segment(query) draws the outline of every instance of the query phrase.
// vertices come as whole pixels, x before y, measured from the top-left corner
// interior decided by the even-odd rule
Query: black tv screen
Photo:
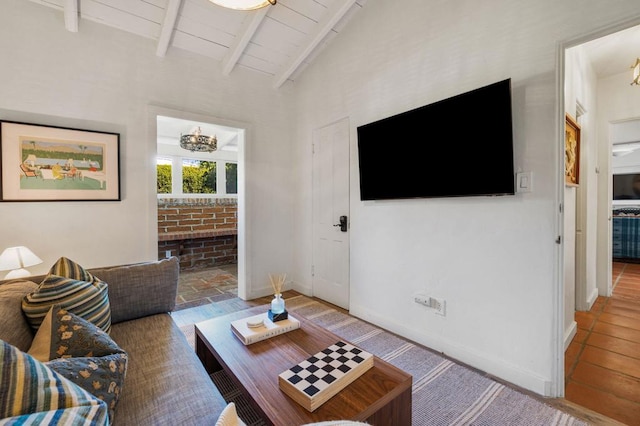
[[[640,174],[628,173],[630,174],[613,174],[613,200],[640,200]]]
[[[514,195],[514,173],[511,95],[511,80],[507,79],[487,86],[358,127],[357,132],[361,200],[373,200],[444,197]]]

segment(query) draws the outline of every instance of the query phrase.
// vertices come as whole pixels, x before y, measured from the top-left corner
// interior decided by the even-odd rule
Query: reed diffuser
[[[282,289],[286,279],[286,274],[278,275],[274,276],[269,273],[270,282],[274,292],[274,298],[271,303],[271,314],[274,315],[285,314],[285,303],[282,297]]]

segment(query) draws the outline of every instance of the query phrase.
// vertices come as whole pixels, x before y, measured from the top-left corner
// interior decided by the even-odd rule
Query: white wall
[[[537,1],[487,0],[481,4],[467,0],[438,1],[406,0],[400,6],[394,2],[369,2],[327,50],[306,71],[296,84],[298,117],[295,137],[294,158],[297,186],[295,226],[297,279],[303,288],[311,285],[311,136],[314,129],[347,116],[351,124],[351,312],[518,385],[546,395],[562,395],[562,300],[559,246],[554,242],[562,229],[557,205],[562,198],[561,139],[564,124],[556,63],[560,43],[593,32],[597,28],[640,13],[637,0]],[[359,200],[356,127],[360,125],[507,78],[512,77],[516,170],[533,172],[533,192],[510,197],[413,200],[363,203]],[[447,317],[437,316],[412,301],[416,291],[447,299]],[[401,161],[401,154],[390,140],[390,159]],[[471,134],[473,129],[464,129],[464,116],[474,111],[460,111],[460,129]],[[451,139],[430,134],[427,142],[444,143]]]
[[[566,50],[565,59],[565,85],[564,110],[576,119],[581,129],[579,186],[565,186],[564,209],[564,268],[565,310],[564,314],[565,330],[565,348],[576,333],[575,310],[589,310],[597,297],[596,278],[597,220],[598,187],[597,182],[598,149],[596,124],[597,110],[596,94],[597,78],[581,46],[577,46]]]
[[[44,260],[43,264],[29,269],[34,273],[45,273],[60,255],[66,256],[87,267],[104,266],[155,259],[157,255],[155,173],[156,136],[151,137],[147,127],[149,105],[155,105],[249,124],[246,141],[247,247],[247,288],[249,297],[271,293],[268,272],[291,270],[291,224],[290,144],[291,90],[286,86],[277,91],[271,88],[271,80],[238,68],[228,77],[222,77],[221,64],[171,48],[165,58],[156,57],[154,41],[81,19],[79,34],[65,31],[63,13],[35,3],[18,0],[3,0],[0,6],[0,119],[120,132],[122,202],[102,202],[0,203],[0,248],[25,244]]]

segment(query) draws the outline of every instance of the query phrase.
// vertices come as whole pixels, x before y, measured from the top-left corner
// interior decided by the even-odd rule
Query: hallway
[[[598,297],[591,310],[587,312],[576,312],[575,318],[578,325],[578,331],[565,353],[565,399],[610,417],[628,425],[640,425],[640,264],[634,264],[614,262],[612,270],[613,293],[610,298]]]

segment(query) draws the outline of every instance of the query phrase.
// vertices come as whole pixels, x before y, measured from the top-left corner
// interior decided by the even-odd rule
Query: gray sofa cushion
[[[112,325],[111,336],[113,340],[129,355],[129,365],[121,399],[117,408],[113,425],[215,425],[218,417],[225,407],[226,403],[206,372],[196,354],[190,347],[184,335],[176,325],[168,314],[160,314]]]
[[[158,313],[165,313],[174,310],[177,293],[177,285],[179,274],[179,262],[177,257],[157,261],[103,268],[88,269],[93,275],[107,283],[108,287],[108,295],[111,307],[111,320],[112,324]]]
[[[22,280],[16,280],[0,285],[0,317],[3,324],[0,328],[0,339],[5,341],[10,344],[25,352],[29,349],[33,338],[33,333],[23,314],[21,303],[24,296],[38,287],[34,282]]]

